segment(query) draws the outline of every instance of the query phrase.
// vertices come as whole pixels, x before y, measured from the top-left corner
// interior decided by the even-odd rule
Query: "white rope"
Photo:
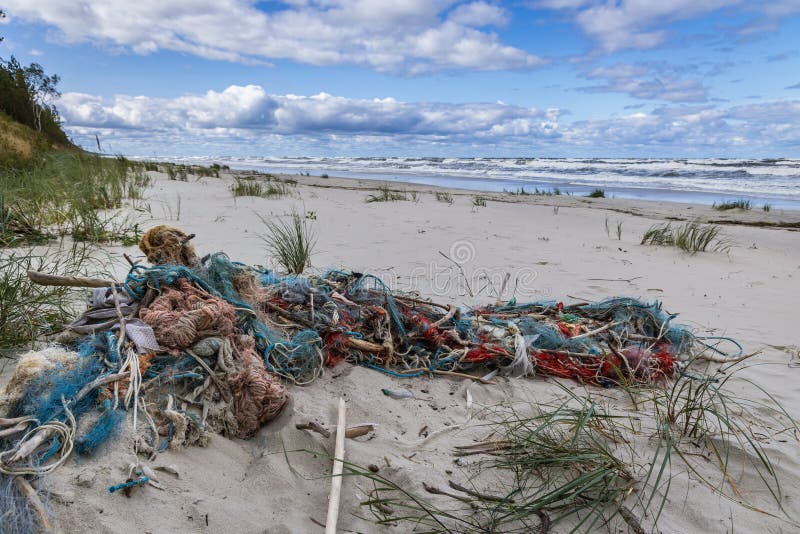
[[[27,432],[14,448],[0,453],[0,473],[13,476],[20,475],[30,475],[39,476],[50,473],[63,464],[71,454],[74,444],[74,437],[77,425],[73,415],[62,396],[62,403],[68,419],[69,425],[60,421],[54,420],[39,426]],[[17,466],[13,465],[29,456],[54,433],[61,443],[58,449],[59,456],[57,460],[42,466]]]

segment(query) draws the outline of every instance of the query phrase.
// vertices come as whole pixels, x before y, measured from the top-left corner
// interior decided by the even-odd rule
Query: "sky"
[[[0,57],[38,63],[62,78],[57,106],[69,135],[80,145],[96,149],[95,135],[105,151],[135,156],[429,156],[452,157],[800,157],[800,0],[519,0],[515,1],[381,0],[0,0],[0,9],[8,15],[0,21]]]

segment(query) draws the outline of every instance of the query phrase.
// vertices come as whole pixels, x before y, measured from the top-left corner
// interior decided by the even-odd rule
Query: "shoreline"
[[[529,191],[558,189],[576,195],[584,195],[597,188],[605,190],[608,197],[689,203],[707,205],[728,201],[747,200],[760,209],[763,205],[786,209],[800,210],[800,196],[794,194],[800,175],[791,174],[800,164],[791,159],[784,162],[732,160],[722,163],[718,160],[575,160],[567,158],[548,160],[521,160],[535,163],[531,168],[512,159],[438,158],[221,158],[158,158],[154,161],[192,165],[227,164],[231,169],[276,174],[312,174],[318,176],[328,174],[343,178],[437,186],[481,192],[516,191],[523,188]]]
[[[710,224],[733,225],[800,230],[800,209],[778,208],[766,212],[760,209],[744,209],[718,210],[707,204],[661,200],[617,198],[596,198],[564,194],[556,195],[528,193],[522,195],[510,192],[479,191],[440,185],[422,184],[392,180],[378,180],[337,176],[324,177],[315,175],[271,173],[249,170],[230,169],[223,172],[233,176],[274,177],[280,180],[290,180],[309,187],[363,191],[374,191],[384,187],[393,192],[424,193],[434,194],[438,191],[460,197],[483,197],[490,201],[514,204],[525,204],[547,206],[596,208],[629,215],[652,218],[662,218],[670,221],[681,222],[693,221]]]

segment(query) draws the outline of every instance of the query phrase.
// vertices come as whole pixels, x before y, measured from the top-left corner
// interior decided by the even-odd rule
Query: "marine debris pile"
[[[464,311],[451,304],[436,304],[414,295],[391,291],[377,276],[332,269],[318,276],[286,276],[233,261],[221,252],[199,258],[188,235],[177,228],[158,226],[145,233],[139,245],[152,266],[134,264],[124,282],[90,279],[65,279],[52,275],[30,273],[40,283],[93,287],[89,309],[72,323],[58,345],[22,357],[0,401],[0,474],[29,478],[52,472],[74,452],[88,456],[117,432],[130,418],[135,452],[151,459],[164,449],[206,443],[210,432],[247,439],[281,411],[288,398],[286,383],[309,384],[322,374],[325,368],[343,361],[399,377],[451,375],[489,382],[496,374],[517,377],[539,374],[573,379],[603,387],[658,383],[682,371],[681,362],[709,345],[686,328],[670,324],[674,317],[659,305],[621,297],[593,303],[540,302],[521,304],[513,301]],[[123,489],[151,482],[146,470],[135,466]]]

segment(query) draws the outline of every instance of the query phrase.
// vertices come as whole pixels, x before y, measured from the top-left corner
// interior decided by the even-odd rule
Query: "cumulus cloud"
[[[209,130],[230,129],[257,135],[261,133],[284,135],[312,134],[341,134],[493,137],[511,135],[552,136],[557,132],[558,111],[515,106],[498,103],[449,104],[443,103],[405,103],[392,98],[352,99],[321,93],[311,96],[287,95],[270,95],[259,85],[238,86],[233,85],[220,92],[209,91],[201,95],[187,95],[172,99],[119,95],[108,101],[96,96],[80,93],[65,93],[57,104],[68,127],[91,127],[113,129],[164,131],[184,131],[202,135]]]
[[[616,92],[625,93],[634,98],[653,100],[662,100],[672,102],[704,102],[708,100],[706,88],[696,80],[681,78],[673,67],[661,63],[656,66],[641,64],[617,64],[612,66],[598,67],[588,72],[585,76],[591,80],[603,80],[601,84],[580,88],[584,92]]]
[[[665,106],[650,112],[638,110],[620,117],[566,122],[567,110],[543,109],[497,103],[468,103],[402,102],[393,98],[353,99],[322,93],[310,96],[268,94],[261,86],[249,85],[169,99],[119,95],[109,100],[83,93],[65,93],[58,104],[68,130],[78,141],[90,146],[96,134],[115,150],[128,154],[169,155],[189,154],[406,155],[416,153],[454,155],[592,155],[679,156],[695,153],[699,155],[780,155],[796,157],[800,139],[800,100],[758,103],[720,108],[710,104]]]
[[[505,70],[533,68],[544,63],[543,59],[524,50],[503,44],[495,33],[478,29],[484,26],[504,24],[507,20],[507,12],[496,5],[481,1],[460,4],[455,0],[287,0],[276,9],[260,10],[252,0],[136,0],[73,1],[49,0],[4,0],[4,5],[10,15],[25,20],[45,23],[58,29],[60,39],[67,43],[90,42],[102,45],[127,48],[138,54],[149,54],[161,50],[184,52],[211,59],[248,62],[286,59],[313,65],[356,64],[382,71],[415,73],[439,69]]]

